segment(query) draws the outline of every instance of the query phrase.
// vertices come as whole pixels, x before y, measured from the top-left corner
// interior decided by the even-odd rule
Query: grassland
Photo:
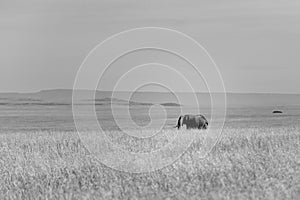
[[[84,147],[78,138],[72,133],[51,132],[25,133],[8,133],[0,135],[0,199],[300,199],[300,129],[295,127],[278,128],[225,128],[221,139],[206,158],[200,160],[198,152],[201,147],[201,141],[195,141],[181,158],[171,165],[159,170],[150,173],[134,174],[114,170],[98,162]]]

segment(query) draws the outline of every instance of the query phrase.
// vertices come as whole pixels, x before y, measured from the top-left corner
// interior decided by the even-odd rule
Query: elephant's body
[[[178,120],[177,126],[176,126],[179,130],[181,126],[186,125],[186,128],[189,129],[207,129],[208,123],[207,119],[202,115],[198,114],[200,115],[181,115]]]

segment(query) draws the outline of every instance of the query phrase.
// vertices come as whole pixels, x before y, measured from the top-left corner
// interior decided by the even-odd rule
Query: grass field
[[[150,173],[136,174],[117,171],[97,162],[88,152],[73,133],[52,132],[22,133],[8,133],[0,135],[0,199],[300,199],[300,129],[296,127],[276,128],[225,128],[221,139],[205,159],[200,159],[198,153],[201,146],[201,141],[195,141],[181,158],[171,165],[159,170]]]

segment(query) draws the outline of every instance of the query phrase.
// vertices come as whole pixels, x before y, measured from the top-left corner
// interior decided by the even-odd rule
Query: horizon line
[[[66,90],[71,91],[74,89],[62,88],[54,88],[50,89],[43,89],[36,91],[14,91],[4,92],[0,92],[0,94],[35,94],[46,91],[59,91]],[[291,93],[273,92],[240,92],[228,91],[230,92],[225,92],[225,94],[270,94],[287,95],[300,95],[300,93]],[[137,91],[135,92],[144,93],[171,93],[173,92],[161,91]],[[98,92],[114,92],[110,90],[109,90],[95,90]],[[191,93],[193,92],[178,91],[174,91],[174,93]],[[117,90],[119,91],[113,91],[115,92],[132,92],[134,91]],[[209,92],[205,92],[197,91],[195,93],[209,94]],[[91,91],[93,90],[85,89],[80,89],[79,90],[87,91]],[[222,92],[210,92],[216,94],[220,93],[224,93]]]

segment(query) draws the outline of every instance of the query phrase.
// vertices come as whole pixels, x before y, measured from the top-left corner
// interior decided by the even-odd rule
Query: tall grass
[[[288,128],[246,128],[240,129],[226,128],[219,143],[213,149],[206,158],[202,159],[198,156],[202,141],[195,141],[186,152],[175,163],[162,169],[149,173],[135,174],[118,171],[105,166],[97,161],[84,147],[76,135],[72,133],[50,132],[24,133],[4,134],[0,135],[0,199],[300,199],[300,135],[299,128],[292,127]],[[121,140],[133,144],[135,142],[114,133],[114,140]],[[154,140],[148,140],[150,144]]]

